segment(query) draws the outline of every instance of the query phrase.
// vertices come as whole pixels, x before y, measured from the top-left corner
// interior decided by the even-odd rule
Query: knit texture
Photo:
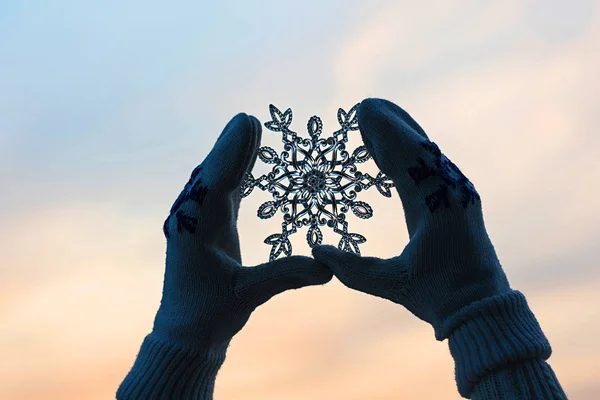
[[[306,286],[327,283],[332,277],[331,271],[311,258],[298,256],[289,257],[253,267],[242,267],[237,223],[242,180],[255,163],[261,136],[261,127],[257,119],[239,113],[227,125],[209,155],[193,172],[163,225],[163,231],[167,240],[166,261],[162,297],[152,330],[143,343],[133,367],[117,391],[117,399],[211,399],[217,371],[223,362],[227,348],[234,335],[245,325],[254,309],[281,292]]]
[[[202,354],[165,344],[152,338],[152,335],[148,335],[143,342],[138,356],[133,367],[117,391],[117,398],[124,400],[151,399],[211,399],[213,395],[215,380],[218,371],[225,359],[225,350],[215,351]]]
[[[314,258],[330,267],[338,278],[348,287],[393,301],[404,306],[416,316],[431,324],[438,340],[450,339],[450,348],[456,363],[456,380],[460,395],[469,397],[476,383],[486,374],[509,363],[524,360],[544,360],[550,356],[550,347],[521,293],[512,290],[485,227],[481,199],[474,186],[453,162],[448,159],[409,114],[393,103],[379,99],[367,99],[361,103],[358,110],[359,126],[365,144],[379,168],[393,180],[403,206],[410,241],[399,256],[386,260],[375,257],[362,257],[331,246],[318,246],[313,249]]]
[[[465,307],[446,321],[446,332],[449,336],[449,347],[455,362],[456,379],[459,392],[463,397],[469,397],[475,385],[488,373],[509,364],[533,360],[547,360],[551,354],[551,348],[538,323],[528,306],[522,293],[514,291],[509,293],[499,295],[482,300]]]
[[[532,360],[516,364],[512,364],[491,373],[482,378],[474,389],[471,398],[474,400],[525,400],[529,399],[536,400],[567,400],[567,396],[552,369],[546,362],[538,360]]]

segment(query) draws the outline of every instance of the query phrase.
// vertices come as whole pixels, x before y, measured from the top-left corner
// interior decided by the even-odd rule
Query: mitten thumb
[[[314,246],[312,254],[315,259],[330,268],[335,276],[347,287],[401,304],[405,286],[408,279],[408,271],[401,259],[401,256],[386,260],[375,257],[362,257],[356,254],[340,250],[335,247],[327,245]]]
[[[239,273],[236,285],[236,291],[239,297],[253,308],[260,306],[274,296],[290,289],[297,289],[306,286],[325,284],[330,281],[333,275],[328,268],[309,257],[299,256],[290,256],[253,267],[243,267]]]

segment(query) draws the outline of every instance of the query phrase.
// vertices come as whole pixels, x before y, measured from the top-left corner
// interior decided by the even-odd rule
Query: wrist
[[[491,372],[480,380],[475,386],[471,395],[473,399],[484,400],[493,400],[509,398],[514,399],[566,400],[567,397],[554,372],[550,366],[545,361],[539,360],[529,360],[518,363],[507,365]]]
[[[456,377],[458,389],[461,395],[466,397],[470,396],[474,386],[489,372],[510,364],[530,360],[545,360],[550,357],[551,347],[533,313],[529,308],[524,295],[516,290],[473,303],[451,316],[440,330],[435,330],[439,341],[449,337],[449,347],[455,362]]]
[[[241,329],[250,316],[249,312],[243,315],[234,311],[232,307],[223,306],[223,301],[207,302],[197,298],[190,297],[175,304],[162,298],[161,305],[155,317],[151,336],[158,341],[171,344],[179,348],[183,348],[190,352],[197,353],[202,353],[220,351],[225,351],[229,345],[235,333]]]
[[[133,367],[120,386],[117,392],[117,400],[137,399],[141,400],[167,397],[182,399],[212,399],[216,376],[225,359],[227,346],[222,346],[201,351],[187,349],[172,343],[168,343],[158,338],[151,333],[145,339],[141,347]]]

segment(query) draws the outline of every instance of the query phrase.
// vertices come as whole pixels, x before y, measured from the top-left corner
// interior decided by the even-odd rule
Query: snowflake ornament
[[[322,243],[323,237],[320,227],[326,225],[340,235],[339,249],[360,255],[359,244],[366,243],[366,238],[360,234],[349,232],[345,214],[351,210],[358,218],[367,219],[373,217],[373,209],[369,204],[356,200],[358,192],[374,187],[385,197],[391,197],[392,180],[381,172],[375,177],[359,172],[356,164],[367,162],[371,157],[364,145],[356,148],[351,156],[346,150],[348,132],[358,130],[357,104],[347,112],[340,108],[337,115],[341,127],[328,138],[321,138],[323,124],[319,116],[313,116],[309,119],[307,127],[310,138],[302,138],[289,129],[292,119],[292,110],[289,108],[283,113],[273,105],[269,106],[272,120],[264,124],[267,129],[282,134],[284,149],[280,156],[273,148],[263,146],[258,151],[258,156],[262,162],[273,165],[272,171],[257,178],[248,172],[242,185],[241,198],[249,196],[255,187],[273,194],[273,200],[266,202],[260,206],[257,213],[260,218],[265,219],[272,218],[280,209],[283,215],[282,231],[266,238],[265,244],[271,245],[270,260],[275,260],[281,255],[292,256],[292,247],[289,237],[303,227],[309,227],[307,233],[307,242],[311,248]]]

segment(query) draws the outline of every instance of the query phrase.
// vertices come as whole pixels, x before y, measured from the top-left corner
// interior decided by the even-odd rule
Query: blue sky
[[[600,359],[598,312],[589,304],[598,304],[600,212],[597,207],[600,141],[599,136],[600,2],[588,0],[482,2],[473,0],[405,2],[387,1],[216,2],[4,1],[0,4],[0,220],[0,353],[5,355],[0,362],[0,390],[11,398],[108,398],[126,373],[155,314],[162,283],[164,244],[161,228],[169,209],[195,165],[200,163],[229,119],[242,110],[266,122],[269,104],[293,108],[298,132],[312,114],[323,117],[325,133],[335,129],[335,112],[370,96],[388,98],[406,109],[476,186],[482,197],[486,226],[512,285],[525,293],[555,348],[552,364],[573,398],[592,398],[600,389],[592,372]],[[447,345],[436,343],[430,330],[398,307],[344,289],[337,281],[329,285],[282,295],[262,308],[235,341],[217,384],[220,398],[316,398],[388,398],[391,392],[407,398],[457,398]],[[369,239],[364,253],[388,257],[399,253],[407,240],[400,201],[365,196],[377,212],[375,218],[359,226]],[[244,257],[250,265],[263,262],[268,250],[260,238],[270,234],[277,222],[256,222],[255,209],[267,198],[256,195],[241,206],[240,227]],[[279,147],[278,137],[265,130],[262,144]],[[424,357],[437,368],[406,368]],[[357,382],[349,393],[336,392],[344,381]],[[244,367],[249,361],[257,366],[251,374]],[[309,252],[298,240],[298,252]],[[360,370],[370,362],[370,374]],[[426,387],[433,378],[439,385]]]

